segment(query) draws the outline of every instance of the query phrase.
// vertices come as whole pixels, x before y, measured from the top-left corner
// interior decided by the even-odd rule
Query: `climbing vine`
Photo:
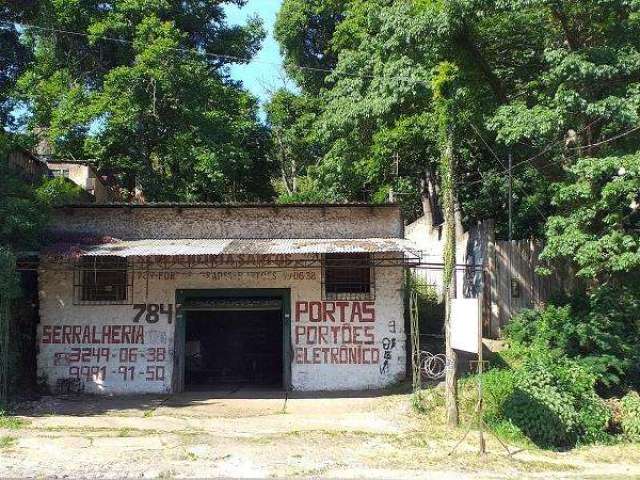
[[[455,161],[453,145],[454,127],[455,84],[457,76],[457,67],[449,62],[443,62],[437,67],[436,74],[432,82],[434,103],[438,125],[438,137],[441,154],[439,165],[441,196],[443,206],[445,238],[443,253],[443,283],[446,308],[445,313],[445,335],[447,364],[446,369],[446,400],[447,420],[450,425],[458,425],[457,391],[456,380],[456,355],[451,345],[450,330],[451,305],[453,278],[456,263],[455,246],[456,241],[455,202]]]

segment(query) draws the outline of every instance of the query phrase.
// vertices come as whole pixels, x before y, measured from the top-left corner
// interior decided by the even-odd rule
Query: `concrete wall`
[[[54,392],[80,388],[89,393],[108,394],[171,392],[174,372],[175,306],[175,292],[179,289],[254,288],[286,288],[291,290],[291,345],[293,352],[291,367],[292,388],[298,390],[346,390],[379,388],[400,380],[405,375],[406,341],[403,316],[402,267],[378,267],[375,272],[376,295],[373,303],[351,302],[344,306],[345,316],[342,322],[336,305],[321,304],[321,273],[319,268],[299,270],[206,270],[149,272],[133,272],[132,304],[154,304],[174,311],[171,323],[167,314],[160,314],[158,322],[148,323],[143,315],[137,324],[134,319],[139,310],[132,305],[73,305],[73,272],[68,264],[60,264],[43,259],[39,274],[40,313],[41,322],[38,328],[38,371]],[[357,357],[359,347],[360,351],[358,363],[339,363],[343,360],[349,361],[349,349],[354,349],[351,360]],[[336,311],[333,315],[317,317],[318,308]]]
[[[121,239],[198,238],[332,238],[403,237],[403,224],[399,209],[395,206],[325,206],[215,207],[188,207],[184,208],[135,206],[130,208],[126,207],[65,207],[56,209],[53,215],[50,230],[55,233],[72,234],[83,236],[109,236]]]
[[[493,233],[493,223],[489,221],[480,223],[465,232],[458,218],[456,229],[456,266],[455,276],[456,298],[475,298],[482,287],[482,275],[481,268],[487,261],[488,244]],[[442,271],[443,261],[444,237],[443,226],[433,226],[430,217],[425,215],[406,227],[405,232],[405,237],[413,242],[423,253],[423,262],[426,264],[415,270],[415,274],[429,284],[435,286],[440,294],[442,294],[443,281]]]

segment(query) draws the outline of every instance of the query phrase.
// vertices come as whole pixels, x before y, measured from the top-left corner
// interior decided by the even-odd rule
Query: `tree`
[[[503,81],[500,76],[536,67],[537,57],[527,63],[508,49],[509,41],[495,36],[488,26],[477,21],[476,11],[482,10],[507,34],[509,23],[505,13],[494,5],[478,2],[400,2],[355,0],[344,4],[340,15],[334,15],[320,31],[333,32],[330,40],[322,43],[337,61],[323,66],[334,70],[330,75],[322,75],[322,81],[309,88],[307,80],[299,82],[303,94],[318,99],[318,111],[314,127],[321,157],[316,167],[308,171],[310,182],[328,198],[339,200],[387,201],[390,189],[397,193],[408,220],[418,217],[424,204],[437,213],[439,209],[439,178],[437,165],[440,154],[431,86],[434,69],[443,61],[450,61],[460,66],[461,81],[469,91],[464,118],[458,126],[465,141],[456,146],[460,171],[460,202],[467,222],[497,214],[502,218],[506,209],[506,185],[500,174],[502,168],[474,131],[479,131],[502,156],[507,149],[494,143],[494,133],[487,129],[487,119],[506,96],[523,83],[517,80]],[[317,56],[317,48],[308,47],[297,33],[299,26],[318,21],[311,10],[295,7],[299,3],[287,0],[280,14],[279,38],[285,52],[299,52],[288,57],[303,63],[302,49],[309,56]],[[522,169],[516,183],[540,186],[516,204],[528,204],[530,199],[546,199],[548,182],[539,181],[535,171]],[[524,233],[539,229],[540,221],[532,222],[531,215],[536,210],[530,206],[521,218]],[[316,9],[332,12],[337,3],[325,2],[320,6]],[[516,46],[526,43],[519,31]],[[314,78],[319,73],[312,70],[304,74]]]
[[[618,286],[635,286],[640,294],[640,153],[600,158],[583,158],[570,168],[568,181],[557,184],[554,201],[558,208],[558,214],[550,217],[547,223],[547,243],[542,257],[552,262],[563,259],[572,261],[577,267],[577,275],[587,281],[590,287],[603,285]]]
[[[343,19],[345,8],[348,2],[344,0],[286,0],[278,13],[275,28],[275,35],[281,46],[284,56],[284,62],[285,68],[291,77],[297,81],[306,91],[316,94],[321,90],[329,70],[336,66],[337,58],[335,53],[332,49],[332,41],[335,30],[338,24]],[[297,68],[300,66],[309,67],[305,69]]]
[[[320,195],[307,196],[310,190],[304,179],[309,171],[320,160],[321,155],[313,127],[318,108],[316,100],[312,97],[304,95],[299,95],[285,89],[280,89],[273,93],[266,107],[267,121],[272,139],[272,145],[271,154],[273,163],[279,166],[280,174],[280,179],[277,183],[281,201],[323,201]]]
[[[11,126],[11,112],[14,107],[14,103],[10,95],[17,79],[26,66],[30,58],[30,52],[19,40],[19,31],[12,22],[20,19],[31,11],[34,2],[30,0],[17,0],[10,3],[1,3],[0,8],[0,129]]]
[[[41,2],[28,22],[38,25],[46,25],[47,29],[26,28],[24,41],[34,51],[34,62],[18,81],[18,97],[28,102],[32,115],[27,126],[49,138],[56,155],[96,159],[98,168],[119,174],[131,194],[140,185],[148,200],[231,201],[266,199],[272,195],[270,183],[271,166],[266,157],[269,141],[268,131],[257,121],[257,101],[227,76],[228,55],[248,60],[257,50],[264,35],[260,21],[254,18],[245,27],[231,27],[226,24],[221,2],[151,2],[136,0],[127,2]],[[67,34],[49,29],[69,31],[78,34]],[[242,5],[245,1],[235,0],[235,4]]]

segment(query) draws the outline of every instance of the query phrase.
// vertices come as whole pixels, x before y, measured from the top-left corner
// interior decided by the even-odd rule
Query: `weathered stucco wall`
[[[107,394],[171,392],[174,369],[174,343],[176,330],[175,291],[180,289],[257,288],[285,288],[291,291],[291,381],[293,390],[344,390],[380,388],[404,378],[406,360],[401,267],[379,267],[375,269],[376,298],[370,302],[322,302],[320,269],[284,270],[273,269],[247,270],[195,270],[191,271],[133,272],[132,300],[129,305],[73,305],[73,272],[69,266],[44,260],[41,264],[39,280],[41,322],[38,328],[38,369],[53,391],[82,388],[85,392]],[[132,304],[155,305],[147,308],[136,323],[135,317],[141,311]],[[147,313],[157,309],[159,315],[152,314],[147,322]]]
[[[66,207],[55,209],[50,229],[53,233],[86,236],[108,236],[129,240],[141,239],[210,238],[364,238],[371,237],[388,238],[403,238],[403,223],[398,207],[389,205],[385,206],[323,206],[221,207],[110,207],[104,208]]]

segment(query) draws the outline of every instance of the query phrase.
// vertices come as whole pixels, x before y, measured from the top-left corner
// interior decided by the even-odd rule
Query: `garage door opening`
[[[245,299],[241,302],[220,303],[211,309],[186,312],[185,351],[185,385],[187,389],[199,389],[232,385],[245,386],[250,385],[283,388],[283,334],[282,307],[279,301],[249,300]]]

